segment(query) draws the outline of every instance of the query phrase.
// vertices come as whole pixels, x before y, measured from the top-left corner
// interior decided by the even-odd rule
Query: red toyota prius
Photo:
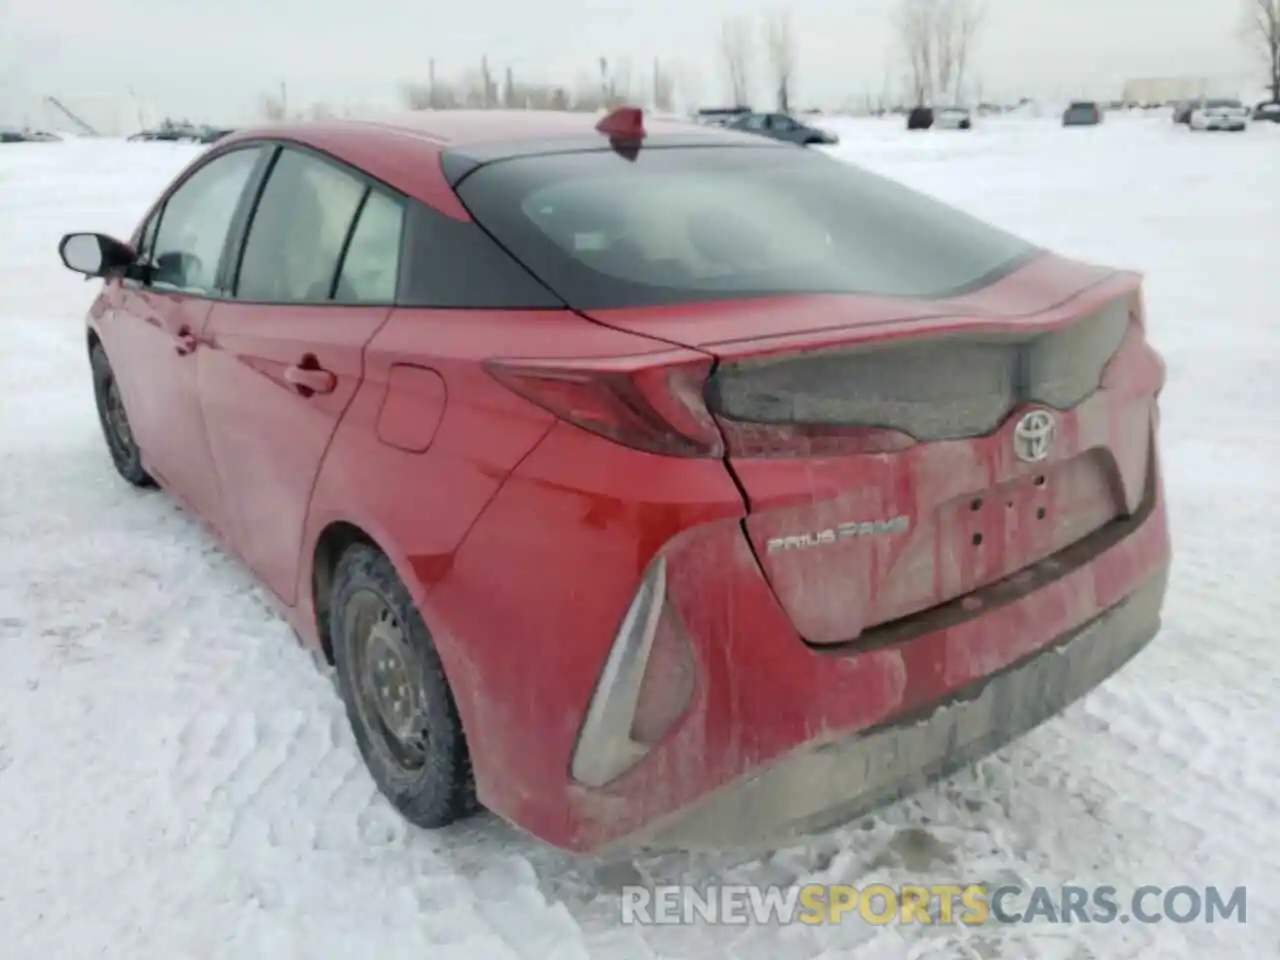
[[[849,820],[991,751],[1056,713],[1119,668],[1158,633],[1170,551],[1156,440],[1163,363],[1147,342],[1140,276],[1063,258],[891,181],[814,151],[717,128],[656,122],[628,108],[601,119],[542,113],[422,113],[399,121],[290,124],[235,133],[195,160],[160,197],[129,241],[70,233],[58,248],[67,268],[105,281],[88,315],[87,347],[103,434],[119,474],[136,486],[160,485],[188,507],[263,580],[305,641],[332,663],[360,750],[378,787],[413,824],[442,827],[482,805],[549,843],[572,850],[777,844]]]

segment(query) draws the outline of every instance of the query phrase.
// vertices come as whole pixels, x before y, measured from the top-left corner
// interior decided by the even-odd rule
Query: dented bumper
[[[627,846],[683,848],[774,845],[838,825],[912,792],[992,752],[1049,719],[1117,671],[1157,635],[1167,579],[1165,567],[1132,594],[1091,621],[1004,670],[957,692],[951,699],[925,712],[897,718],[883,725],[836,740],[810,743],[746,778],[722,788],[676,818],[626,839]]]

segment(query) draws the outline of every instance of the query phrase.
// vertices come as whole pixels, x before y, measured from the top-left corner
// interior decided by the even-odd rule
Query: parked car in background
[[[1265,101],[1256,105],[1253,114],[1253,120],[1259,122],[1269,122],[1280,123],[1280,102],[1269,101]]]
[[[154,129],[144,130],[130,136],[126,139],[133,142],[152,142],[156,141],[167,142],[212,144],[235,131],[230,128],[199,125],[184,122],[178,123],[167,122]]]
[[[568,849],[774,845],[833,827],[974,761],[1054,715],[1123,666],[1158,633],[1171,553],[1157,439],[1165,366],[1147,339],[1141,275],[1062,257],[884,176],[761,136],[689,123],[646,122],[638,109],[606,115],[461,110],[420,112],[378,124],[326,121],[245,129],[205,151],[162,192],[128,240],[69,233],[58,247],[67,268],[103,280],[80,335],[106,450],[127,483],[170,489],[253,568],[308,645],[332,663],[359,751],[388,801],[415,825],[440,828],[483,805],[537,837]],[[48,293],[31,270],[27,301]]]
[[[945,107],[935,112],[934,126],[941,129],[968,130],[972,128],[972,115],[968,109],[961,107]]]
[[[749,106],[736,106],[734,107],[716,107],[704,108],[697,110],[694,116],[695,122],[705,125],[724,126],[743,116],[753,112]]]
[[[840,138],[828,131],[801,123],[789,115],[778,113],[746,113],[723,125],[727,128],[761,135],[773,139],[800,145],[836,145]]]
[[[1195,108],[1197,101],[1193,100],[1186,100],[1175,105],[1173,112],[1173,123],[1181,125],[1185,125],[1189,124],[1191,115]]]
[[[1089,101],[1077,101],[1070,104],[1064,112],[1062,121],[1064,126],[1088,126],[1097,125],[1102,122],[1103,115],[1101,107],[1095,102]]]
[[[233,128],[209,127],[205,127],[201,133],[199,138],[201,143],[210,144],[214,143],[235,132]]]
[[[63,138],[56,134],[45,131],[35,130],[28,128],[4,127],[0,125],[0,143],[60,142]]]
[[[907,116],[907,129],[911,131],[927,130],[932,128],[935,121],[935,113],[931,107],[923,106],[918,106],[911,109]]]
[[[1198,102],[1190,117],[1189,125],[1192,130],[1207,131],[1222,131],[1238,132],[1246,130],[1250,116],[1250,112],[1239,99],[1229,98],[1205,99]]]

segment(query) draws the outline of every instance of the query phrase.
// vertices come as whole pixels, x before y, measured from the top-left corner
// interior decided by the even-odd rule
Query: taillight
[[[1147,339],[1145,300],[1142,290],[1137,290],[1130,299],[1129,324],[1124,339],[1103,370],[1101,386],[1107,389],[1114,389],[1123,385],[1138,393],[1153,393],[1158,397],[1166,379],[1166,368],[1163,359]]]
[[[486,361],[485,369],[508,389],[569,423],[630,448],[667,456],[717,458],[723,455],[722,437],[703,400],[702,391],[712,366],[711,358],[670,362],[644,357],[573,363],[534,361]]]

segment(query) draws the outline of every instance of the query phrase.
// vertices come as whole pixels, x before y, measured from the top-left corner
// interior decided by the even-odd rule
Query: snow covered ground
[[[1255,128],[1245,135],[1196,135],[1151,118],[1067,131],[1050,121],[991,120],[972,133],[905,134],[898,121],[837,122],[844,154],[1071,254],[1145,270],[1152,335],[1169,363],[1162,436],[1177,555],[1164,632],[1138,660],[1076,708],[975,769],[813,844],[760,860],[728,856],[658,857],[611,864],[571,858],[530,842],[490,816],[435,835],[408,829],[377,796],[360,763],[336,696],[246,575],[163,495],[133,493],[113,473],[95,423],[80,322],[94,288],[61,269],[54,248],[64,230],[97,229],[127,235],[158,188],[192,156],[192,148],[83,141],[0,148],[0,543],[0,955],[9,960],[240,958],[324,960],[561,960],[665,957],[745,960],[1025,958],[1259,958],[1280,956],[1280,531],[1274,500],[1280,488],[1280,202],[1275,189],[1280,127]],[[997,927],[658,928],[619,927],[618,890],[623,883],[791,882],[800,879],[843,883],[981,881],[1024,884],[1248,886],[1248,923]],[[927,830],[936,859],[924,868],[902,853],[908,827]]]

